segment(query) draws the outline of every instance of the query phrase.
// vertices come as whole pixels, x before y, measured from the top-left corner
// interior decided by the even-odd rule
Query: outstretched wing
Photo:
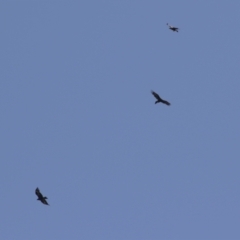
[[[38,197],[39,199],[43,198],[43,196],[40,191],[39,188],[36,188],[35,193]]]
[[[46,197],[42,199],[41,202],[46,205],[49,205],[47,201],[46,200],[47,198]]]
[[[159,101],[161,101],[161,98],[160,97],[156,92],[152,91],[151,92],[155,98]]]
[[[161,101],[161,102],[169,106],[170,105],[171,105],[168,101],[164,100]]]

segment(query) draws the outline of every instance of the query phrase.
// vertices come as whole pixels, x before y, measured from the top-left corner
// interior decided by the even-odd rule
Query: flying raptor
[[[155,103],[155,104],[160,103],[160,102],[165,104],[169,106],[171,104],[167,101],[162,99],[156,92],[152,91],[151,92],[153,95],[157,100]]]
[[[178,32],[178,29],[180,28],[174,27],[172,26],[167,23],[168,26],[170,30]]]
[[[38,197],[39,198],[36,200],[40,200],[43,204],[48,205],[49,205],[47,201],[45,200],[49,198],[45,197],[44,198],[40,191],[39,188],[36,188],[35,193]]]

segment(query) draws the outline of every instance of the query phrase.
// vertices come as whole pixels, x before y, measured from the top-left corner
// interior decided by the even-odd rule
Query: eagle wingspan
[[[47,201],[46,202],[47,197],[43,197],[42,193],[40,192],[39,188],[36,188],[35,193],[38,197],[39,198],[36,200],[40,200],[43,204],[48,205],[49,205]]]
[[[169,102],[161,98],[156,92],[152,91],[151,92],[153,95],[157,100],[155,103],[155,104],[160,103],[160,102],[169,106],[170,105],[171,105]]]

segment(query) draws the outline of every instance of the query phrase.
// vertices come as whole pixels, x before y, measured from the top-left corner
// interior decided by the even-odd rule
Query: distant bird
[[[178,29],[180,28],[174,27],[172,26],[167,23],[168,26],[170,30],[178,32]]]
[[[36,200],[40,200],[43,204],[48,205],[49,205],[47,201],[45,200],[49,198],[45,197],[44,198],[40,191],[39,188],[36,188],[35,193],[38,197],[39,198]]]
[[[152,91],[151,92],[153,95],[157,100],[155,103],[155,104],[160,103],[160,102],[165,104],[169,106],[171,104],[167,101],[162,99],[161,98],[156,92]]]

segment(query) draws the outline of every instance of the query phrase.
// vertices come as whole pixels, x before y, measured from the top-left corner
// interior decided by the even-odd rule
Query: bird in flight
[[[169,106],[171,104],[167,101],[162,99],[161,98],[156,92],[152,91],[151,92],[153,95],[157,100],[155,103],[155,104],[160,103],[160,102],[165,104]]]
[[[40,191],[39,188],[36,188],[35,193],[38,197],[39,198],[36,200],[40,200],[43,204],[48,205],[49,205],[47,201],[45,200],[49,198],[45,197],[44,198]]]
[[[180,28],[174,27],[172,26],[167,23],[168,26],[170,30],[178,32],[178,29]]]

